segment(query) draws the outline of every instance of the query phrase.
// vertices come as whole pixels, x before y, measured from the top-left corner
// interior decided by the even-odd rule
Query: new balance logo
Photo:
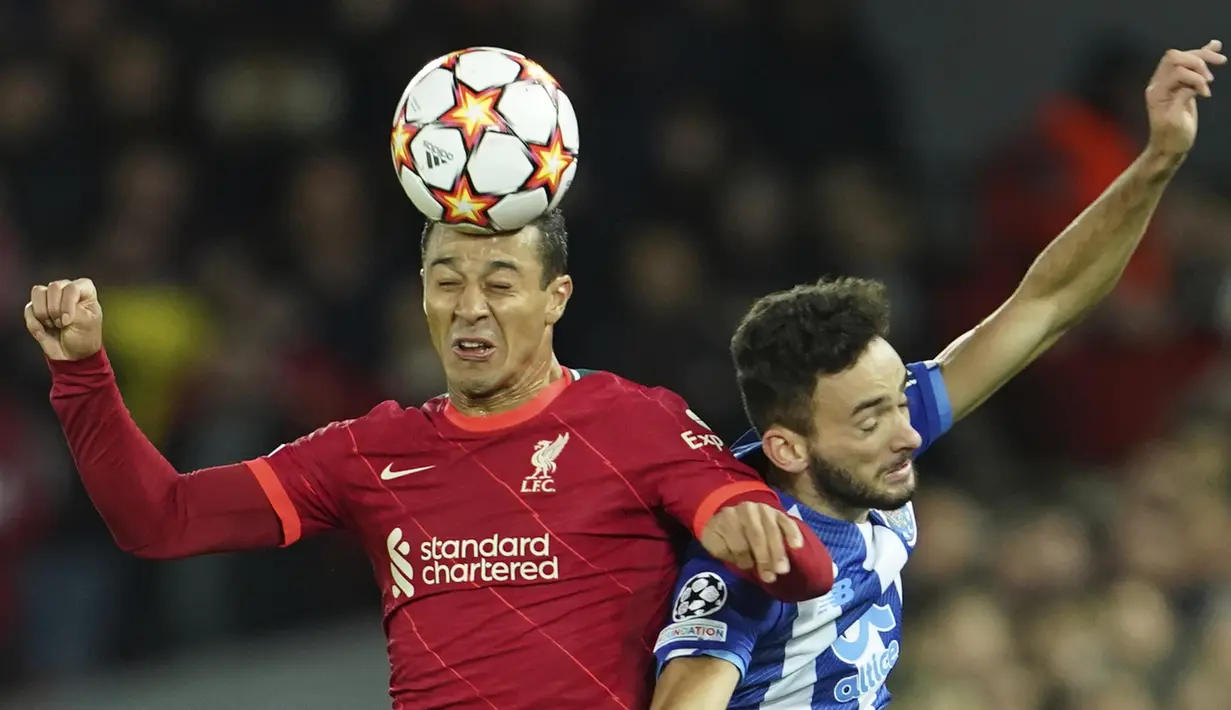
[[[559,456],[569,441],[569,433],[565,432],[557,437],[554,441],[542,440],[535,445],[535,451],[531,458],[531,463],[536,471],[522,480],[521,493],[533,493],[538,492],[551,493],[555,492],[553,475],[557,467],[556,460]]]
[[[383,480],[393,480],[408,475],[428,470],[434,468],[434,465],[423,466],[404,470],[394,470],[392,463],[384,468],[379,476]]]
[[[424,162],[427,169],[434,169],[452,161],[454,157],[452,153],[424,140],[422,143],[425,151]]]

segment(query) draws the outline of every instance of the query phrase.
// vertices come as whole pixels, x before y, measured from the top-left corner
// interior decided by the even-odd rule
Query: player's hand
[[[791,571],[786,547],[797,549],[803,547],[804,539],[797,521],[776,508],[762,503],[743,502],[719,510],[704,527],[700,541],[707,552],[717,559],[746,571],[754,570],[765,583],[773,583],[779,575]]]
[[[67,361],[84,359],[100,351],[102,347],[102,311],[95,286],[90,279],[61,280],[33,287],[30,301],[25,307],[24,315],[26,327],[49,359]]]
[[[1222,52],[1222,42],[1214,39],[1201,48],[1187,51],[1170,50],[1164,55],[1150,81],[1145,93],[1150,126],[1150,146],[1164,156],[1177,157],[1185,155],[1193,146],[1197,131],[1197,116],[1196,97],[1211,97],[1210,85],[1214,78],[1212,67],[1226,63],[1227,58]]]

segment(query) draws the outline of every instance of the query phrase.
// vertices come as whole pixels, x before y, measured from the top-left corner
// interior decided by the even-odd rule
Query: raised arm
[[[1197,129],[1196,96],[1209,97],[1210,66],[1225,63],[1221,42],[1213,41],[1200,49],[1182,52],[1171,50],[1163,57],[1145,92],[1151,132],[1149,143],[1138,159],[1094,202],[1042,251],[1010,298],[978,326],[959,337],[938,356],[955,421],[974,410],[1006,382],[1041,355],[1113,290],[1142,237],[1166,188],[1194,143]]]
[[[295,503],[263,459],[180,474],[136,426],[123,402],[102,344],[102,310],[93,284],[87,279],[35,287],[24,312],[27,328],[45,352],[52,374],[51,400],[87,492],[121,549],[137,556],[162,559],[289,544],[302,535],[304,525],[316,530],[331,526],[337,519],[321,506],[311,507],[305,499]],[[305,522],[295,508],[317,511]],[[314,475],[306,469],[301,476]],[[293,460],[289,451],[283,458]]]

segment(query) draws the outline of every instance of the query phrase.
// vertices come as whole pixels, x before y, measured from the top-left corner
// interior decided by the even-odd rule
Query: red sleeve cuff
[[[264,459],[253,459],[244,463],[253,474],[280,521],[283,539],[281,547],[286,547],[298,541],[302,535],[302,522],[285,488],[269,462]]]
[[[772,596],[782,601],[795,603],[820,597],[829,592],[834,582],[834,567],[832,557],[828,550],[807,524],[797,520],[804,542],[802,548],[786,550],[792,567],[787,574],[781,575],[771,584],[764,583],[754,571],[746,571],[730,566],[732,570],[749,580],[761,586]],[[777,495],[767,487],[758,485],[744,487],[728,496],[712,510],[706,520],[722,508],[744,502],[762,503],[781,510],[782,506]],[[699,540],[702,524],[695,533]]]
[[[791,568],[787,574],[778,576],[774,583],[766,584],[753,574],[753,579],[763,586],[770,595],[782,601],[796,603],[821,597],[829,592],[833,586],[835,571],[832,557],[828,550],[807,524],[800,521],[799,526],[805,542],[801,548],[787,550]]]
[[[720,509],[746,501],[761,502],[780,508],[777,496],[763,483],[756,481],[744,481],[727,484],[711,492],[703,499],[694,516],[692,530],[695,538],[700,540],[702,532],[709,521]]]
[[[73,388],[86,388],[95,387],[106,384],[114,380],[114,371],[104,349],[88,357],[74,361],[46,359],[53,381],[53,385],[61,385]]]
[[[781,508],[781,503],[776,493],[767,487],[756,483],[756,486],[748,488],[738,493],[730,498],[721,505],[719,509],[744,502],[752,502],[766,504],[777,508]]]

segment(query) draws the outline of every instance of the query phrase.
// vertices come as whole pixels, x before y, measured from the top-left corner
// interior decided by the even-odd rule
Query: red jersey
[[[527,405],[507,414],[481,418],[465,417],[441,397],[413,410],[386,402],[362,418],[326,427],[249,464],[281,517],[285,544],[322,529],[345,528],[358,535],[371,558],[382,590],[395,708],[644,708],[648,703],[653,640],[661,626],[678,567],[677,548],[723,501],[765,485],[727,452],[719,438],[671,391],[643,387],[611,374],[569,372]]]
[[[571,370],[524,407],[484,419],[463,416],[440,397],[415,410],[387,402],[360,419],[331,424],[260,459],[179,474],[140,432],[125,408],[104,352],[77,362],[52,362],[52,400],[86,489],[122,550],[158,560],[287,544],[326,529],[347,529],[366,546],[382,589],[395,710],[430,708],[568,709],[621,708],[636,710],[648,706],[654,638],[662,622],[677,566],[677,543],[700,532],[716,510],[746,500],[782,508],[753,471],[736,461],[675,393],[643,387],[604,372],[579,377]],[[820,541],[804,527],[804,548],[789,551],[792,571],[766,587],[774,596],[793,601],[820,596],[832,586],[832,561]]]

